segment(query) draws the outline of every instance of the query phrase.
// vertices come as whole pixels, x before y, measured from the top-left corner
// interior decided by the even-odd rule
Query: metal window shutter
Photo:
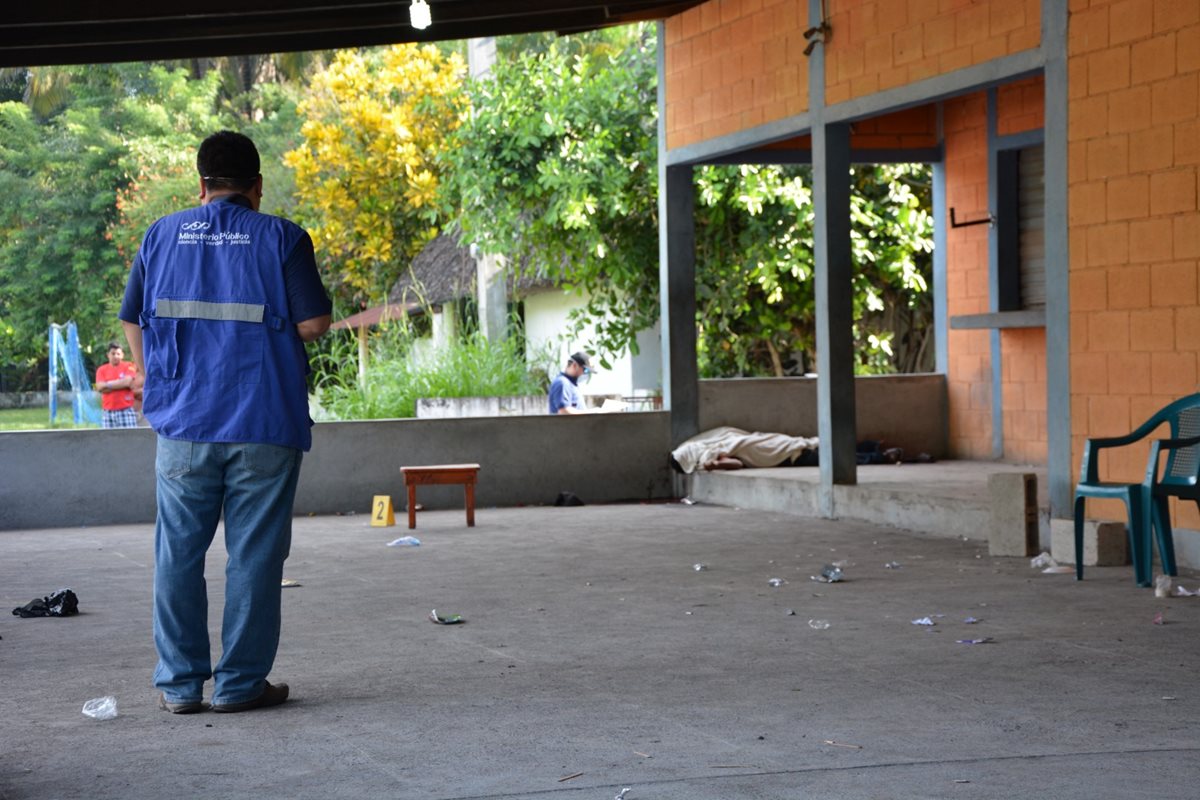
[[[1044,176],[1044,148],[1040,145],[1020,150],[1019,156],[1019,248],[1021,303],[1023,308],[1045,308],[1045,236],[1044,223],[1045,201]]]

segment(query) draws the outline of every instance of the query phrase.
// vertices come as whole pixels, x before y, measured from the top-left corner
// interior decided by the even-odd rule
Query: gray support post
[[[935,370],[946,376],[949,371],[948,324],[947,253],[947,234],[946,173],[944,159],[932,164],[932,201],[934,221],[934,242],[932,288],[936,363]],[[937,105],[937,141],[940,148],[944,150],[943,105],[940,101]]]
[[[671,412],[671,448],[698,433],[699,420],[695,272],[694,188],[691,165],[667,166],[665,88],[665,24],[660,20],[657,24],[658,180],[662,379],[663,408]]]
[[[505,261],[499,255],[479,252],[474,250],[476,259],[477,295],[479,329],[489,341],[502,341],[507,338],[508,308]]]
[[[1072,462],[1071,444],[1069,250],[1067,209],[1068,197],[1068,143],[1067,0],[1045,0],[1042,4],[1042,46],[1045,63],[1045,112],[1044,135],[1045,159],[1045,224],[1047,381],[1048,487],[1052,518],[1072,517],[1073,476],[1076,467]]]
[[[991,379],[992,459],[1002,459],[1004,454],[1003,382],[1001,332],[993,327],[989,332]],[[986,108],[987,112],[988,174],[987,209],[990,214],[998,214],[998,155],[997,151],[998,95],[997,88],[993,87],[987,90]],[[1000,310],[999,239],[994,225],[988,225],[988,238],[989,311],[994,313]]]
[[[477,300],[479,329],[490,341],[502,341],[507,338],[508,300],[505,262],[499,255],[488,253],[481,253],[472,247],[472,255],[476,258]],[[469,72],[472,78],[477,80],[490,77],[496,58],[496,46],[494,37],[471,38],[467,44]]]
[[[695,268],[694,190],[691,166],[660,167],[660,288],[662,307],[662,347],[664,407],[671,411],[671,445],[675,446],[697,433],[699,424]]]
[[[832,516],[832,485],[856,483],[855,443],[856,438],[852,285],[853,269],[850,234],[850,130],[848,124],[816,125],[812,132],[813,171],[815,283],[819,459],[823,512]]]

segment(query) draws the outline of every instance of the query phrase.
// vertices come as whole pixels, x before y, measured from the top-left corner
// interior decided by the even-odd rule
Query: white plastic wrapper
[[[118,717],[117,700],[113,695],[87,700],[83,706],[82,713],[86,716],[99,720],[109,720]]]
[[[1048,552],[1044,552],[1036,557],[1032,558],[1030,564],[1031,568],[1039,569],[1059,566],[1057,563]]]

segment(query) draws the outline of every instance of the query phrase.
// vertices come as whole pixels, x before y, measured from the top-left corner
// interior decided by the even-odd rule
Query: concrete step
[[[990,516],[988,498],[942,496],[905,487],[892,487],[885,485],[860,484],[834,487],[834,518],[879,524],[942,537],[964,537],[986,541]],[[819,509],[819,484],[814,481],[797,479],[790,475],[779,475],[780,470],[744,470],[733,472],[714,472],[693,474],[691,497],[695,500],[719,505],[816,517],[822,516]]]

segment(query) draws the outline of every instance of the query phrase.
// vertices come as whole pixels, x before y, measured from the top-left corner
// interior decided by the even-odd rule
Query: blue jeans
[[[170,702],[200,701],[206,679],[214,678],[213,702],[222,704],[249,701],[261,695],[273,664],[279,640],[282,567],[290,549],[293,502],[303,453],[297,449],[265,444],[196,443],[158,437],[156,465],[158,511],[155,531],[154,636],[159,658],[153,681]],[[226,566],[226,595],[222,628],[222,655],[214,671],[210,654],[205,560],[223,509],[225,522]]]

